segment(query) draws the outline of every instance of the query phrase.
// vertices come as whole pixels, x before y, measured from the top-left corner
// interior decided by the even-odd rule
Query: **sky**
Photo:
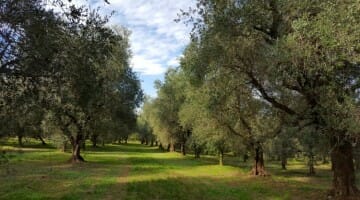
[[[115,12],[109,23],[124,26],[131,31],[130,39],[132,55],[131,62],[131,66],[138,74],[145,94],[155,97],[157,92],[154,88],[154,80],[163,80],[165,71],[170,67],[175,67],[179,65],[179,59],[185,47],[189,42],[191,26],[186,26],[183,22],[177,23],[173,20],[177,19],[177,14],[180,13],[180,9],[185,10],[195,6],[195,0],[109,0],[110,4],[106,4],[103,0],[87,0],[92,8],[101,7],[100,12],[107,14],[114,10]]]

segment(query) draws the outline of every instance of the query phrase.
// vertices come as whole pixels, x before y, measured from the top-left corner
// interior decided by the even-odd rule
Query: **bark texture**
[[[265,176],[270,175],[266,172],[265,167],[263,154],[263,150],[261,145],[259,143],[255,148],[254,165],[251,171],[251,175],[260,176]]]
[[[356,186],[355,180],[355,172],[353,160],[352,146],[350,142],[345,140],[339,141],[337,137],[336,142],[332,141],[333,149],[331,153],[331,157],[333,172],[333,187],[331,191],[331,195],[336,197],[338,199],[359,199],[360,193]]]
[[[72,163],[78,163],[83,162],[85,161],[83,157],[80,155],[81,145],[83,144],[82,140],[82,136],[80,135],[75,136],[77,137],[71,137],[70,139],[72,146],[72,155],[69,161]]]

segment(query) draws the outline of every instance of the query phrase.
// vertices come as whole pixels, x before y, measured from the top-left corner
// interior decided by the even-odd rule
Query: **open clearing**
[[[60,152],[56,149],[33,146],[21,149],[6,145],[1,148],[7,150],[6,156],[10,162],[1,164],[0,191],[0,199],[180,199],[298,199],[323,199],[331,183],[330,165],[317,165],[317,175],[313,177],[308,177],[306,166],[302,161],[290,161],[286,171],[280,169],[279,163],[267,163],[267,168],[272,175],[268,177],[254,177],[247,175],[250,169],[251,161],[243,163],[239,157],[225,157],[225,166],[218,166],[216,157],[204,156],[200,159],[194,159],[192,155],[184,156],[178,153],[162,152],[156,148],[133,143],[125,145],[110,145],[93,149],[89,147],[83,153],[86,163],[73,165],[65,163],[71,154]]]

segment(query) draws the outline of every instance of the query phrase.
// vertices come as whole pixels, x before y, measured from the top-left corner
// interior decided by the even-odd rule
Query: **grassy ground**
[[[109,145],[103,148],[89,149],[82,153],[87,163],[72,165],[65,162],[70,157],[69,153],[62,153],[53,148],[45,148],[37,146],[29,146],[22,149],[3,144],[1,148],[7,151],[6,156],[10,162],[0,164],[0,199],[144,199],[207,199],[303,199],[324,199],[326,192],[331,183],[331,174],[328,166],[324,165],[317,166],[318,174],[314,177],[307,176],[306,166],[301,162],[290,161],[287,171],[280,170],[279,163],[268,163],[267,168],[272,175],[268,177],[253,177],[248,175],[250,164],[245,164],[236,158],[226,158],[225,163],[229,166],[218,166],[216,158],[205,157],[197,161],[190,156],[184,157],[177,153],[164,153],[153,147],[147,147],[139,144],[117,145]]]

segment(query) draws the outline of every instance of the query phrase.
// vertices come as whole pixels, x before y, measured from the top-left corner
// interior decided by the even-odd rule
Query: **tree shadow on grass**
[[[179,200],[198,199],[214,200],[221,199],[237,200],[258,199],[321,199],[325,197],[326,191],[312,188],[310,184],[290,184],[282,182],[275,182],[270,179],[244,179],[240,177],[220,178],[204,177],[162,177],[160,176],[156,179],[137,181],[131,181],[127,183],[118,183],[111,188],[126,188],[126,196],[112,198],[115,199],[175,199]],[[110,193],[113,191],[107,191]]]
[[[150,157],[130,157],[126,159],[133,165],[140,165],[144,166],[149,165],[166,166],[168,168],[181,168],[194,167],[215,164],[212,162],[208,162],[200,160],[196,160],[189,158],[184,157],[172,158],[174,157],[168,158],[164,157],[166,158],[156,157],[158,158]]]
[[[299,196],[305,199],[322,199],[324,191],[314,188],[311,183],[275,181],[270,178],[259,178],[253,177],[249,178],[245,175],[240,175],[232,177],[209,177],[211,176],[179,177],[177,174],[169,175],[163,173],[163,169],[154,167],[142,167],[142,169],[140,164],[138,170],[131,169],[130,176],[119,173],[107,165],[91,163],[87,163],[83,165],[68,165],[45,174],[40,171],[24,171],[22,176],[18,176],[12,180],[7,182],[8,186],[0,186],[0,198],[9,199],[18,199],[25,196],[30,197],[31,195],[36,199],[105,199],[143,199],[177,199],[181,200],[192,199],[265,199],[297,199],[293,197]],[[139,173],[136,170],[143,171],[141,175],[146,174],[152,174],[151,179],[143,180],[135,180],[130,178]],[[129,181],[119,182],[116,181],[117,177],[127,177]],[[124,190],[125,192],[119,193],[119,190]],[[18,188],[16,191],[10,188]]]
[[[86,151],[93,152],[101,152],[99,153],[106,152],[112,152],[116,153],[120,152],[127,153],[164,153],[164,151],[158,149],[158,147],[152,146],[154,147],[147,146],[140,144],[129,143],[127,144],[113,144],[109,145],[101,146],[95,148],[91,146],[87,147],[86,150]]]

